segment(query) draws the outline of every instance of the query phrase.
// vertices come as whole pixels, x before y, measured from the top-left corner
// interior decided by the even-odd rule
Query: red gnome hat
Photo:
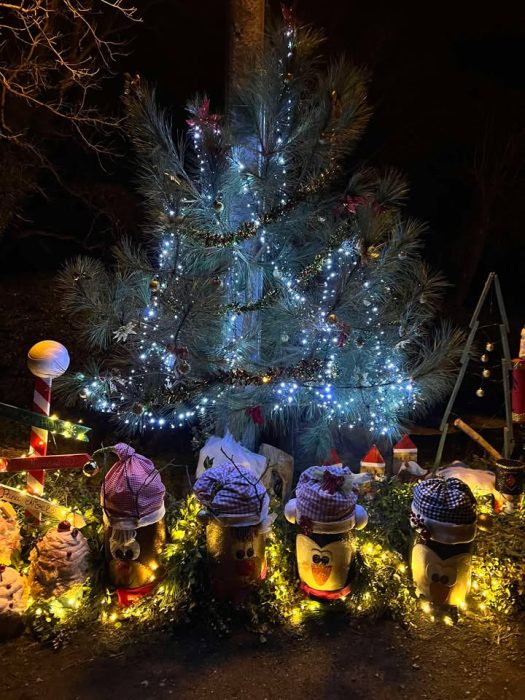
[[[330,448],[328,456],[323,463],[323,466],[329,466],[338,465],[342,466],[342,460],[339,455],[335,448]]]
[[[416,446],[408,435],[404,435],[393,447],[393,451],[400,450],[398,451],[409,452],[416,451],[417,447]]]

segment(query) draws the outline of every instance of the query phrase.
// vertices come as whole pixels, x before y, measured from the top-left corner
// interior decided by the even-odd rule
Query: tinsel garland
[[[93,504],[84,511],[89,524],[84,530],[93,553],[95,573],[86,586],[77,588],[61,598],[48,601],[34,601],[27,613],[28,626],[42,642],[58,647],[88,624],[92,630],[99,626],[97,636],[102,646],[114,648],[151,635],[167,634],[176,624],[187,621],[192,616],[201,616],[221,635],[228,632],[233,620],[243,621],[252,629],[267,631],[269,624],[297,626],[334,608],[353,618],[386,615],[409,627],[430,622],[453,624],[456,620],[449,614],[420,603],[415,596],[408,563],[411,533],[407,520],[414,485],[393,482],[382,485],[375,499],[367,502],[370,519],[367,529],[355,533],[355,561],[352,574],[352,592],[345,600],[324,604],[306,599],[299,593],[295,559],[295,529],[279,516],[267,541],[268,577],[255,590],[241,611],[214,600],[208,590],[206,576],[205,530],[197,517],[200,507],[193,495],[178,503],[168,503],[167,522],[171,540],[164,552],[165,577],[154,593],[130,608],[118,608],[104,578],[101,516],[96,499],[97,489],[93,490]],[[483,626],[488,636],[495,635],[503,622],[525,606],[525,512],[510,515],[490,516],[491,527],[479,533],[476,543],[473,567],[473,583],[468,610],[461,612],[460,621],[469,619]],[[27,569],[27,552],[24,559],[14,563],[20,571]],[[53,496],[65,497],[62,485]],[[480,503],[481,512],[488,513],[489,505]],[[85,490],[80,499],[85,502]]]

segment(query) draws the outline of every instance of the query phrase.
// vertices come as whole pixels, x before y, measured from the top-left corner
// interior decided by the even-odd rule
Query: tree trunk
[[[255,67],[262,54],[264,46],[265,0],[230,0],[229,7],[229,57],[227,69],[228,73],[226,83],[226,103],[230,106],[236,83],[250,70]]]

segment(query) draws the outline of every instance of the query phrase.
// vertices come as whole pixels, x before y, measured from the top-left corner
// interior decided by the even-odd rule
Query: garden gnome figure
[[[350,531],[354,528],[360,529],[366,526],[368,518],[366,511],[357,502],[357,492],[353,485],[353,476],[350,469],[339,466],[314,467],[305,470],[301,475],[296,490],[296,498],[289,501],[285,508],[285,516],[291,522],[297,524],[299,529],[296,539],[296,554],[301,588],[308,596],[323,600],[338,599],[350,593],[350,586],[348,582],[350,567],[353,556],[353,538]]]
[[[128,605],[152,590],[160,578],[160,554],[166,538],[164,518],[165,512],[164,499],[165,489],[159,473],[150,460],[138,454],[127,444],[119,443],[111,449],[117,454],[118,460],[107,473],[102,484],[101,495],[105,533],[105,551],[111,583],[116,586],[121,605]]]
[[[270,531],[274,516],[269,515],[269,495],[255,474],[249,469],[229,463],[224,463],[208,469],[198,478],[194,486],[195,496],[203,508],[199,515],[200,520],[206,524],[206,538],[211,589],[216,598],[223,600],[227,599],[239,602],[244,599],[253,585],[265,578],[267,570],[265,551],[266,536]]]
[[[473,541],[476,535],[476,499],[467,484],[456,478],[431,478],[418,484],[414,491],[410,521],[416,533],[411,556],[411,566],[413,578],[418,594],[437,605],[461,607],[470,589],[471,579],[471,566]]]

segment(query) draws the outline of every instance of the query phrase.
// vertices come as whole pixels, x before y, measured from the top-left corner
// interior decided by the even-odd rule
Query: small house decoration
[[[376,479],[382,479],[385,475],[385,461],[376,445],[374,444],[362,459],[360,463],[360,473],[369,473]]]
[[[117,454],[118,459],[105,476],[101,489],[101,501],[105,534],[105,552],[111,584],[116,585],[119,603],[126,606],[153,590],[161,575],[160,555],[166,539],[164,494],[165,489],[158,471],[150,460],[139,454],[126,443],[119,443],[110,449]]]
[[[27,607],[29,595],[29,591],[26,580],[20,573],[13,568],[0,564],[0,641],[6,640],[13,637],[22,632],[24,628],[23,615]]]
[[[4,501],[0,501],[0,565],[7,566],[11,564],[13,554],[20,549],[21,545],[20,534],[20,529],[17,520],[16,512],[12,505]]]
[[[408,435],[404,435],[393,447],[393,473],[394,475],[398,474],[403,464],[411,461],[417,463],[417,457],[418,451],[416,446]]]
[[[431,478],[419,483],[415,488],[411,509],[410,523],[416,534],[414,540],[411,556],[411,569],[417,593],[436,605],[462,607],[471,585],[471,566],[473,542],[476,535],[476,500],[468,485],[456,478]]]
[[[46,532],[42,539],[36,543],[30,554],[30,560],[29,581],[32,595],[36,598],[48,599],[61,596],[76,584],[83,584],[87,579],[89,567],[90,550],[86,539],[78,529],[72,527],[70,521],[64,521]]]
[[[301,588],[307,596],[323,600],[342,598],[350,593],[349,573],[353,555],[353,540],[351,531],[354,527],[358,529],[365,527],[368,519],[367,513],[357,502],[357,494],[350,469],[337,466],[318,467],[314,466],[302,472],[296,490],[296,497],[288,502],[285,508],[285,515],[289,522],[297,524],[296,553]]]
[[[230,463],[222,463],[207,469],[197,480],[194,486],[195,496],[203,508],[198,517],[206,526],[206,538],[210,583],[214,596],[222,600],[242,601],[254,584],[265,578],[267,571],[265,548],[266,536],[269,532],[274,518],[269,514],[269,496],[263,485],[250,469]]]

